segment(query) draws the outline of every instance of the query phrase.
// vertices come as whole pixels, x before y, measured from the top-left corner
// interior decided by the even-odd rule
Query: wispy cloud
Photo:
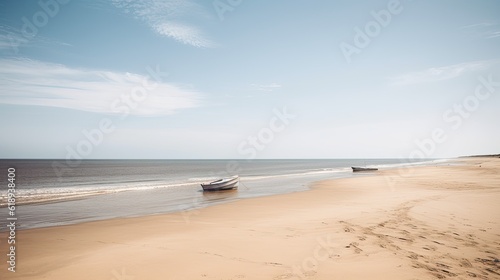
[[[120,114],[124,112],[122,108],[126,108],[131,115],[146,116],[152,116],[173,114],[179,110],[200,106],[200,93],[174,85],[163,82],[156,83],[153,78],[137,74],[72,68],[62,65],[26,59],[0,59],[0,104],[29,105],[55,107],[108,114]]]
[[[472,29],[485,27],[492,26],[496,25],[496,22],[492,21],[485,21],[477,23],[466,25],[467,26],[462,26],[461,29]]]
[[[488,34],[485,34],[487,38],[492,39],[490,38],[495,38],[500,37],[500,30],[496,30],[498,31],[490,31],[486,33]]]
[[[215,44],[204,36],[200,28],[186,22],[191,17],[198,17],[207,15],[203,7],[190,0],[112,0],[113,4],[127,13],[132,14],[134,17],[143,21],[150,26],[151,29],[161,35],[169,37],[181,43],[197,47],[213,47]]]
[[[414,72],[409,73],[389,78],[390,84],[397,86],[439,81],[451,79],[455,78],[467,73],[475,71],[483,70],[496,63],[499,61],[479,61],[469,62],[439,67],[433,67],[422,71]]]
[[[70,46],[69,44],[47,38],[39,35],[32,37],[28,37],[23,35],[21,31],[15,28],[8,26],[0,25],[0,52],[5,53],[12,53],[16,54],[19,52],[19,48],[26,47],[43,47],[64,46]]]
[[[270,83],[272,84],[251,84],[251,86],[255,89],[259,91],[267,91],[269,92],[282,87],[280,84],[274,83]]]
[[[482,38],[491,39],[500,37],[500,22],[492,20],[490,20],[464,26],[459,29],[461,29],[476,36],[478,36]]]
[[[0,50],[5,51],[12,51],[17,53],[18,51],[18,47],[21,45],[26,44],[30,41],[29,39],[22,36],[21,35],[20,31],[18,31],[13,28],[8,26],[0,25]]]

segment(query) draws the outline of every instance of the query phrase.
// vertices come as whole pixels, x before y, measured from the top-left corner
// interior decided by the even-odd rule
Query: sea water
[[[122,217],[129,217],[174,212],[180,212],[179,218],[184,219],[183,211],[246,198],[307,190],[312,182],[320,180],[363,175],[352,174],[351,166],[363,166],[385,168],[393,166],[424,163],[429,160],[409,163],[399,159],[324,159],[290,160],[101,160],[86,160],[69,165],[63,160],[0,160],[0,178],[5,186],[0,188],[0,218],[5,221],[8,216],[7,202],[8,168],[15,168],[16,212],[18,229],[53,226]],[[240,184],[238,190],[219,192],[203,192],[200,184],[234,175],[240,175]]]

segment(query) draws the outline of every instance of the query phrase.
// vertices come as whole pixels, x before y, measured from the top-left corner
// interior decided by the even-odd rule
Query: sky
[[[500,2],[493,0],[466,1],[462,0],[285,1],[243,0],[60,0],[24,1],[2,0],[0,7],[0,158],[123,159],[205,159],[330,158],[442,158],[466,155],[500,153]]]

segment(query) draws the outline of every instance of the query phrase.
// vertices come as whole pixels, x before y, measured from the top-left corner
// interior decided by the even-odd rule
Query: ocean
[[[350,166],[363,166],[383,168],[409,164],[401,159],[310,159],[306,160],[122,160],[86,160],[69,164],[63,160],[0,160],[0,177],[3,185],[0,189],[0,219],[6,221],[9,214],[8,208],[8,168],[15,168],[16,212],[18,229],[55,226],[122,217],[130,217],[184,211],[246,198],[301,191],[307,190],[312,182],[327,179],[366,175],[352,173]],[[238,190],[219,192],[203,192],[199,184],[232,175],[240,175],[240,184]],[[412,164],[419,164],[430,161],[423,160]]]

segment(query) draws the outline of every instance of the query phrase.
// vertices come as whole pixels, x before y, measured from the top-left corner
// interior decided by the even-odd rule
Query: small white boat
[[[204,191],[213,191],[224,190],[237,189],[239,184],[239,176],[237,175],[232,177],[220,179],[209,183],[203,184],[201,184],[202,187]]]

